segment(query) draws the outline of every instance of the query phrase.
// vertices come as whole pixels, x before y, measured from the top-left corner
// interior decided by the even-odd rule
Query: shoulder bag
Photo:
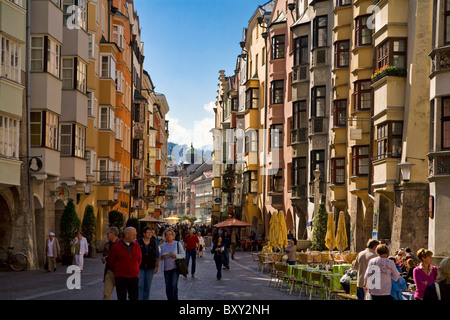
[[[175,259],[176,266],[176,270],[179,275],[184,275],[182,276],[187,277],[188,271],[188,267],[185,259],[183,258],[179,259]],[[177,242],[177,251],[179,255],[179,242]]]

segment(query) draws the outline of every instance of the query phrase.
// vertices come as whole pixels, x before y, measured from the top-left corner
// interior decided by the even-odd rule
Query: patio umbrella
[[[251,224],[234,218],[232,218],[218,223],[213,226],[219,228],[238,227],[246,227],[251,226]]]
[[[329,248],[330,251],[334,249],[336,246],[335,229],[334,214],[330,212],[328,215],[327,228],[327,230],[325,240],[325,244],[327,248]]]
[[[339,251],[344,251],[348,246],[347,242],[348,242],[346,229],[345,224],[345,216],[343,211],[340,211],[339,215],[337,231],[336,236],[336,246],[338,247]]]
[[[141,222],[145,222],[156,223],[161,222],[161,221],[150,216],[146,216],[148,217],[145,217],[141,219],[138,220]]]
[[[279,245],[280,243],[280,248],[283,248],[283,246],[287,246],[288,245],[287,238],[287,229],[285,217],[283,211],[279,211],[278,214],[278,218],[280,229],[279,228],[278,241]]]

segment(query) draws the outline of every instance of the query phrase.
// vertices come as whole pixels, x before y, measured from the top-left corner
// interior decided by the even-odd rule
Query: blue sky
[[[234,74],[237,55],[241,54],[239,43],[242,39],[243,28],[247,27],[249,20],[259,5],[263,5],[268,0],[135,0],[135,7],[140,18],[145,57],[144,68],[149,72],[157,92],[165,94],[169,104],[170,110],[168,115],[169,125],[169,141],[181,144],[189,144],[193,142],[196,148],[212,143],[212,134],[208,132],[214,125],[214,114],[212,110],[217,95],[219,70],[224,69],[227,76]]]

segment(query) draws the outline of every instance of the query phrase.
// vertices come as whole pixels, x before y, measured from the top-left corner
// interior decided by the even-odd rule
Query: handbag
[[[176,270],[178,274],[178,275],[182,275],[185,277],[187,277],[188,271],[188,267],[185,259],[183,258],[179,259],[175,259],[176,266]],[[179,242],[177,242],[177,249],[179,255]]]

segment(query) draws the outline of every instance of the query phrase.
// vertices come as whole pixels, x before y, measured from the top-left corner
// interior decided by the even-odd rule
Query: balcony
[[[291,130],[291,144],[306,143],[308,142],[308,129],[306,128],[301,128],[297,129]]]
[[[292,186],[291,191],[291,200],[296,200],[303,199],[307,197],[307,186],[305,185],[301,185],[299,186]]]
[[[328,133],[327,132],[327,123],[325,123],[329,120],[326,118],[311,118],[309,121],[309,135],[320,134]]]
[[[100,186],[112,186],[117,188],[121,188],[121,184],[120,171],[101,171],[99,170],[97,171],[99,179],[97,185]]]
[[[371,77],[372,83],[374,83],[378,81],[387,76],[391,76],[400,77],[406,78],[407,74],[407,73],[406,69],[398,69],[394,66],[386,66],[384,67],[379,69],[375,71],[375,72]]]
[[[446,151],[441,151],[434,153],[428,154],[429,161],[428,164],[428,171],[429,179],[435,177],[444,177],[450,178],[450,150]]]
[[[306,65],[302,65],[294,66],[292,69],[292,84],[294,84],[303,81],[308,81],[309,79],[309,66],[307,63]]]
[[[450,71],[450,46],[444,46],[446,47],[439,48],[435,50],[430,54],[432,63],[431,70],[432,73],[442,71]]]

